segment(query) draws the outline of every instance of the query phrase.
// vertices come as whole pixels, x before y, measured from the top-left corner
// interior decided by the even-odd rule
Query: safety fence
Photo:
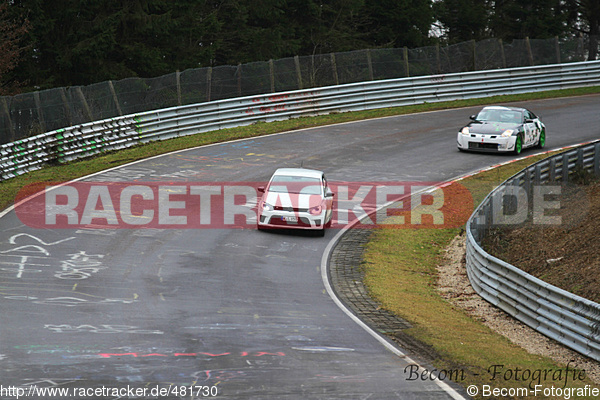
[[[266,94],[163,109],[93,122],[56,130],[0,146],[0,172],[2,180],[30,171],[38,169],[47,164],[60,163],[97,154],[101,152],[126,148],[136,144],[251,124],[307,116],[434,102],[578,87],[600,85],[600,61],[461,73],[375,81],[272,94]]]
[[[511,223],[510,216],[522,221],[517,204],[527,204],[527,199],[532,199],[534,190],[542,185],[554,185],[569,182],[576,175],[585,172],[600,175],[600,141],[570,150],[538,162],[521,171],[506,181],[489,194],[473,213],[466,225],[466,266],[469,279],[476,292],[485,299],[532,328],[566,346],[597,361],[600,361],[600,304],[570,293],[547,283],[487,253],[481,246],[482,242],[496,228]]]
[[[107,81],[85,86],[56,88],[0,98],[0,144],[6,143],[65,127],[159,109],[234,98],[377,80],[543,65],[585,61],[586,44],[582,38],[564,39],[526,39],[505,43],[497,39],[464,42],[444,47],[432,46],[413,49],[403,48],[368,49],[355,51],[294,57],[229,66],[195,68],[151,78],[129,78],[116,81]]]

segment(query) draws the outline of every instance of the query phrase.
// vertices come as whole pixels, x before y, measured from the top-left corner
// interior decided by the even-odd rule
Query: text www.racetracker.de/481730
[[[172,385],[165,387],[133,387],[129,386],[121,387],[109,387],[105,386],[90,388],[82,388],[40,387],[34,385],[25,387],[21,386],[4,386],[0,385],[0,396],[17,399],[22,398],[38,398],[42,397],[47,398],[105,398],[109,397],[120,398],[143,398],[158,399],[170,396],[175,396],[199,398],[204,397],[215,397],[219,394],[217,386],[187,385]]]

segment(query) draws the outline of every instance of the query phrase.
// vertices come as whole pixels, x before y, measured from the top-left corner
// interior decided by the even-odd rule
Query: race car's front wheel
[[[517,137],[515,142],[514,153],[515,155],[519,155],[521,153],[522,149],[522,139],[520,135],[518,136]]]
[[[545,146],[545,130],[541,130],[537,146],[539,149],[543,149]]]

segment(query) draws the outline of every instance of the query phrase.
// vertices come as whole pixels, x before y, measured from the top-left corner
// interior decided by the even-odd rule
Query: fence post
[[[366,52],[368,69],[369,73],[369,77],[372,82],[374,79],[373,69],[372,64],[372,60],[371,53],[370,49],[367,49]]]
[[[437,70],[436,72],[437,74],[441,74],[441,67],[440,52],[440,48],[439,43],[436,43],[436,66]]]
[[[39,94],[39,92],[37,91],[33,93],[37,111],[39,123],[41,130],[42,131],[37,133],[42,133],[46,131],[45,120],[44,122],[43,114],[41,106],[41,102]]]
[[[78,95],[79,96],[87,116],[88,120],[88,122],[92,122],[93,121],[93,117],[91,111],[91,110],[83,93],[80,86],[77,86],[75,90]]]
[[[472,57],[473,63],[472,65],[473,69],[471,70],[475,71],[477,70],[476,61],[476,42],[473,38],[473,40],[471,40],[472,48]]]
[[[559,40],[558,36],[555,36],[555,48],[556,54],[557,64],[561,64],[560,47]]]
[[[176,80],[177,94],[178,102],[178,106],[181,106],[182,104],[182,97],[180,79],[180,70],[176,70],[176,74],[175,76]]]
[[[238,96],[242,97],[242,75],[241,77],[242,64],[240,63],[238,63],[236,72],[237,78],[237,82]]]
[[[110,92],[111,92],[112,97],[118,112],[121,117],[123,114],[122,110],[119,103],[118,99],[112,80],[109,80],[108,83]]]
[[[208,67],[207,74],[207,100],[205,101],[210,102],[211,100],[211,96],[212,76],[212,67]]]
[[[507,68],[506,58],[505,55],[503,43],[502,39],[499,39],[499,44],[501,55],[502,60],[502,64],[503,68]]]
[[[526,45],[529,61],[531,66],[534,66],[534,61],[531,46],[529,37],[525,37]]]
[[[335,85],[339,85],[339,79],[337,71],[337,67],[336,62],[335,53],[330,53],[331,59],[333,76],[335,84]]]
[[[65,88],[61,86],[60,90],[60,94],[64,107],[65,112],[68,122],[69,125],[72,126],[73,122],[67,98],[65,92]]]
[[[297,79],[298,89],[301,90],[303,89],[302,77],[301,72],[299,58],[296,54],[296,56],[294,56],[294,60],[296,69]]]
[[[8,126],[10,134],[10,141],[14,141],[15,139],[15,133],[10,116],[10,114],[7,101],[5,96],[2,97],[3,108],[6,118],[8,122]]]
[[[274,68],[274,64],[273,59],[270,59],[269,62],[270,78],[270,82],[271,92],[274,93],[275,91],[275,87]]]
[[[406,77],[410,77],[409,68],[408,54],[408,50],[406,46],[403,49],[404,66],[405,66]]]
[[[316,77],[315,60],[315,56],[313,53],[310,57],[311,61],[310,66],[311,66],[309,74],[310,84],[309,82],[310,87],[315,87],[316,85]]]

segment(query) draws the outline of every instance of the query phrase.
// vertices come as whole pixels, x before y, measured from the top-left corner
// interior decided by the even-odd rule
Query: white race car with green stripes
[[[512,152],[519,155],[523,149],[531,147],[544,148],[546,140],[546,127],[536,115],[528,109],[516,107],[494,106],[486,106],[479,113],[470,117],[471,122],[460,130],[457,137],[457,145],[459,150],[464,151],[497,152]]]

